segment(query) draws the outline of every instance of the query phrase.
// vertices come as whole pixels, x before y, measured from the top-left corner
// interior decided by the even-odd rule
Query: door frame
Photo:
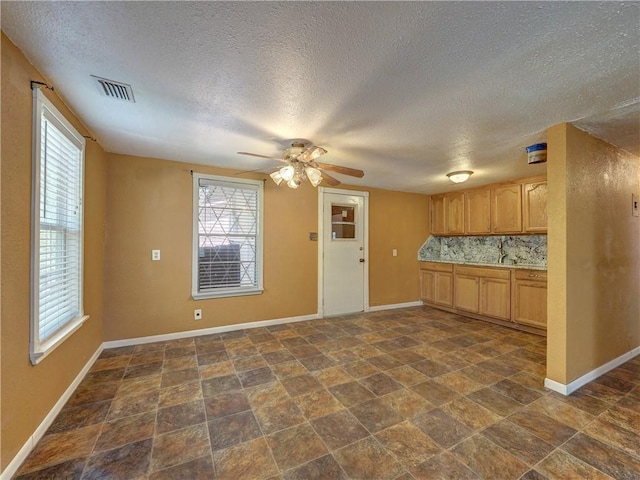
[[[324,312],[323,304],[324,296],[323,280],[324,254],[324,194],[337,194],[357,196],[363,197],[363,242],[364,254],[363,291],[363,312],[369,312],[369,250],[369,192],[365,191],[342,189],[326,187],[318,187],[318,314],[318,318],[324,318]]]

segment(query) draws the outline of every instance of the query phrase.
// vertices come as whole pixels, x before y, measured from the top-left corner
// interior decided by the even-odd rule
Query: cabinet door
[[[445,224],[446,232],[450,234],[464,234],[464,195],[463,191],[458,193],[453,193],[445,195],[445,211],[446,215],[445,220]]]
[[[433,303],[435,302],[435,272],[426,270],[420,270],[421,290],[421,297],[424,302]]]
[[[445,226],[445,201],[443,195],[436,195],[430,197],[431,213],[431,234],[437,235],[446,233]]]
[[[436,272],[435,279],[435,303],[446,306],[451,307],[453,306],[453,274],[446,272]]]
[[[543,281],[516,280],[514,283],[514,310],[513,321],[543,329],[547,329],[547,283]]]
[[[522,232],[522,203],[521,184],[492,188],[492,231],[495,233],[518,233]]]
[[[524,185],[524,230],[527,232],[547,232],[547,182],[528,183]]]
[[[455,308],[475,313],[479,312],[479,277],[460,274],[455,274],[455,285],[454,289],[455,295]]]
[[[491,278],[482,278],[481,283],[481,299],[480,312],[481,314],[505,320],[511,320],[510,295],[510,281],[507,279]]]
[[[482,190],[470,191],[465,193],[465,233],[470,234],[477,234],[490,233],[491,229],[490,209],[491,205],[491,192],[488,188]]]

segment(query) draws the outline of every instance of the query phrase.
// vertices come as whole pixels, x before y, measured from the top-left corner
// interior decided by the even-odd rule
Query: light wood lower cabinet
[[[479,283],[480,280],[478,276],[456,273],[454,278],[455,286],[455,308],[461,310],[473,313],[479,313],[480,300]]]
[[[510,320],[511,314],[511,297],[511,287],[509,277],[505,278],[501,278],[489,277],[481,279],[481,303],[480,314],[504,320]],[[509,274],[509,271],[502,271],[498,272]]]
[[[514,275],[513,286],[513,306],[512,319],[514,322],[543,329],[547,329],[547,277],[546,272],[540,271],[516,270]]]
[[[421,282],[421,297],[424,302],[431,304],[449,307],[453,307],[453,265],[449,264],[430,262],[421,262],[420,268]]]
[[[456,311],[463,315],[467,313],[475,318],[500,320],[503,325],[507,322],[512,325],[518,324],[546,331],[546,314],[547,298],[546,271],[503,268],[480,267],[433,262],[420,262],[421,298],[425,303],[435,307],[445,307],[450,311]]]
[[[462,266],[455,269],[455,307],[460,310],[510,321],[511,314],[510,301],[510,293],[511,289],[510,280],[510,269],[496,269],[481,267],[470,267]]]

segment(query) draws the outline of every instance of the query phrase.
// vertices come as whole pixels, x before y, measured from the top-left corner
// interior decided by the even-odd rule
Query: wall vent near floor
[[[122,100],[128,102],[135,103],[135,99],[133,93],[131,85],[91,75],[92,78],[97,82],[100,93],[104,96],[111,98]]]

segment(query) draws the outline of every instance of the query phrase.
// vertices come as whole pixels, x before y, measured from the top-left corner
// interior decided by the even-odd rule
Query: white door
[[[322,254],[322,310],[324,315],[338,315],[364,311],[366,307],[368,269],[366,251],[366,192],[341,191],[345,193],[322,191]]]

